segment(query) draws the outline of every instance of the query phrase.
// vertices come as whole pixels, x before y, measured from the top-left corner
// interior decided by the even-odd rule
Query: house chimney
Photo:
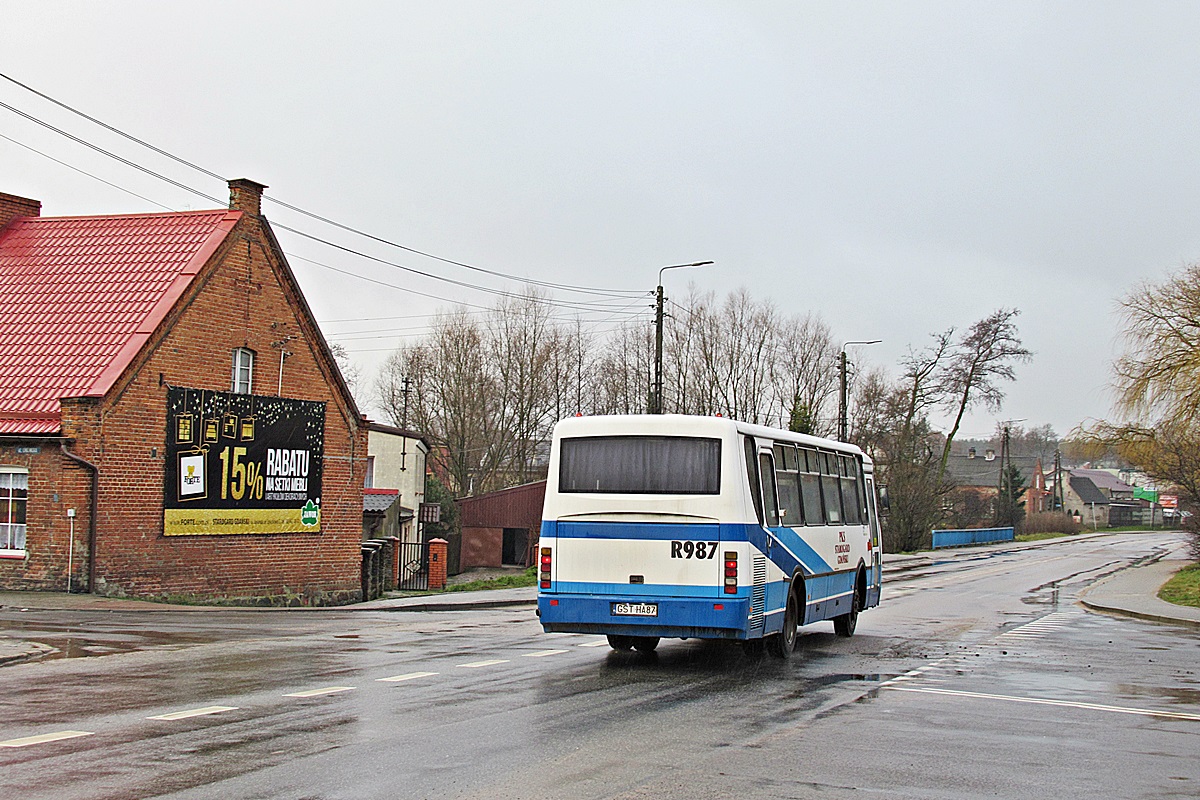
[[[20,217],[40,217],[41,202],[40,201],[0,192],[0,228],[2,228],[15,218]]]
[[[985,460],[989,462],[995,460],[996,455],[994,449],[988,448],[985,452]]]
[[[977,455],[976,448],[970,447],[967,455],[968,459],[975,459]]]
[[[261,199],[263,191],[267,186],[245,178],[229,180],[230,197],[229,206],[230,210],[239,210],[254,216],[261,216]]]

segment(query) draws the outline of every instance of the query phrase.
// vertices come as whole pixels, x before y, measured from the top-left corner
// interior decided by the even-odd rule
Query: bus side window
[[[804,524],[799,491],[798,476],[796,472],[797,462],[796,449],[788,445],[775,444],[775,461],[777,485],[781,524],[790,527],[796,527]]]
[[[862,521],[859,502],[860,494],[858,486],[858,471],[855,467],[854,457],[847,455],[839,456],[841,468],[841,497],[845,523],[852,525],[859,525]]]
[[[841,500],[838,473],[838,462],[836,454],[821,452],[821,493],[826,513],[826,522],[831,525],[840,525],[843,519],[841,511]]]
[[[808,525],[821,525],[825,524],[821,495],[818,459],[816,451],[801,449],[799,453],[800,482],[804,521]]]
[[[867,500],[867,490],[864,470],[861,457],[855,457],[855,463],[857,470],[858,479],[860,514],[864,524],[869,520],[869,506]]]
[[[767,527],[778,527],[780,523],[777,500],[777,494],[775,477],[774,458],[768,453],[764,452],[759,454],[759,469],[762,485],[762,494],[763,512],[766,519],[765,523]]]
[[[759,524],[763,524],[763,510],[755,441],[747,435],[744,439],[744,448],[748,486]]]

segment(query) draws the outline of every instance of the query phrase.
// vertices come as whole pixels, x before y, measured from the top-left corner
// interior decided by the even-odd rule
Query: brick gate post
[[[445,588],[447,577],[447,551],[448,543],[446,539],[436,538],[429,541],[430,554],[429,559],[429,590],[439,590]]]

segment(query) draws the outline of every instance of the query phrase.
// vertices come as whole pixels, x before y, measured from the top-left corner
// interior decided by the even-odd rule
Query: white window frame
[[[232,354],[231,393],[239,394],[252,394],[253,380],[253,371],[255,356],[255,352],[247,347],[233,349]],[[244,372],[244,379],[241,378]]]
[[[0,474],[11,476],[20,475],[25,477],[25,515],[26,523],[21,523],[21,538],[26,547],[16,548],[0,546],[0,558],[25,558],[27,553],[28,489],[28,479],[29,471],[25,468],[0,465]],[[6,527],[5,534],[12,534],[7,527],[15,524],[11,523],[12,513],[11,507],[14,500],[11,485],[11,478],[5,482],[8,486],[0,488],[0,524]],[[11,543],[5,540],[4,544]]]

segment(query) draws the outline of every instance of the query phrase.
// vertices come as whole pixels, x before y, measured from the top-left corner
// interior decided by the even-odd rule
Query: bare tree
[[[426,340],[390,355],[376,381],[376,398],[393,423],[416,427],[434,444],[430,456],[449,478],[451,491],[460,496],[488,483],[500,460],[498,441],[499,421],[499,390],[485,354],[485,331],[463,308],[440,315],[434,322],[433,331]],[[405,405],[403,379],[408,378],[407,418],[402,418]]]
[[[858,396],[858,412],[863,421],[855,426],[855,440],[877,461],[881,482],[888,486],[892,504],[884,530],[886,547],[898,551],[915,550],[929,545],[929,532],[942,519],[944,498],[950,488],[939,475],[935,453],[941,445],[941,438],[929,424],[928,413],[944,398],[944,389],[938,379],[952,342],[953,330],[934,335],[932,344],[919,351],[911,351],[902,361],[903,377],[890,387],[882,371],[872,374],[864,392]]]
[[[654,353],[653,329],[644,323],[636,322],[620,326],[604,345],[596,365],[599,383],[598,402],[595,409],[597,413],[618,414],[632,414],[645,413],[648,407],[653,378],[652,374]]]
[[[828,410],[838,391],[837,365],[838,351],[830,326],[816,315],[807,314],[784,320],[778,328],[774,350],[773,379],[772,383],[775,390],[775,403],[780,419],[780,427],[787,427],[797,414],[806,415],[808,432],[817,435],[827,435],[833,432],[835,425],[834,414]]]
[[[1030,361],[1033,353],[1023,347],[1014,321],[1020,312],[1015,309],[1001,309],[973,324],[958,341],[946,365],[943,378],[948,402],[956,417],[947,436],[939,465],[938,480],[944,476],[953,440],[968,409],[979,403],[991,410],[998,410],[1005,396],[999,382],[1015,380],[1014,363]]]
[[[534,455],[542,441],[548,438],[554,391],[550,381],[555,360],[556,338],[549,317],[549,307],[538,294],[531,293],[522,297],[505,297],[487,319],[486,351],[498,396],[498,416],[493,446],[488,452],[489,472],[502,469],[506,472],[504,483],[523,483],[528,481],[532,473]]]
[[[353,361],[345,347],[337,343],[330,343],[330,349],[346,384],[358,404],[362,406],[361,399],[359,395],[360,386],[362,382],[362,371],[360,366]]]

